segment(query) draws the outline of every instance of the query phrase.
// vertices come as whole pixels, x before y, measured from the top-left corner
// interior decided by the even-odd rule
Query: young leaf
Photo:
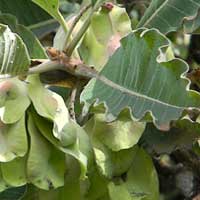
[[[3,123],[9,124],[14,123],[21,119],[24,115],[26,110],[30,104],[30,101],[28,97],[26,84],[16,78],[12,78],[14,79],[3,80],[5,81],[0,81],[0,118]]]
[[[64,185],[65,162],[65,158],[64,153],[63,153],[58,150],[44,138],[34,124],[34,122],[31,116],[32,115],[29,115],[28,124],[28,129],[30,137],[30,150],[28,155],[27,164],[27,177],[29,181],[38,187],[42,189],[48,190],[50,189],[59,187]]]
[[[98,141],[97,140],[93,142],[94,147],[94,151],[97,165],[101,174],[105,176],[109,179],[111,179],[114,177],[120,176],[126,172],[131,166],[133,162],[134,155],[136,154],[137,150],[137,146],[135,146],[132,148],[123,150],[116,152],[114,152],[109,149],[104,145]]]
[[[14,75],[21,74],[25,73],[28,69],[30,64],[30,60],[28,52],[26,47],[23,41],[18,35],[13,33],[8,26],[0,24],[0,70],[0,74],[9,74]]]
[[[0,128],[0,161],[3,162],[7,162],[12,160],[17,157],[23,157],[26,153],[28,148],[26,132],[25,125],[25,117],[22,117],[19,121],[14,124],[3,124],[1,121]]]
[[[159,198],[159,186],[157,174],[150,156],[141,148],[139,149],[138,149],[137,153],[134,157],[133,163],[131,167],[127,173],[126,186],[127,187],[130,194],[137,199],[136,197],[140,197],[141,199],[150,200],[158,200]]]
[[[128,149],[134,146],[138,141],[144,131],[145,127],[145,123],[141,122],[133,122],[131,118],[129,117],[127,113],[124,113],[118,117],[118,120],[110,123],[107,123],[105,118],[105,114],[95,114],[93,119],[87,122],[85,129],[91,132],[92,136],[98,138],[99,141],[111,150],[114,151],[119,151],[124,149]],[[88,130],[89,125],[90,126],[90,130]]]
[[[116,185],[112,182],[110,182],[108,186],[109,190],[109,194],[111,198],[111,200],[123,200],[121,199],[126,200],[141,200],[139,199],[135,199],[135,198],[133,199],[131,195],[128,191],[126,187],[125,188],[125,184],[117,185]]]
[[[67,33],[67,29],[68,30],[66,25],[65,20],[62,15],[59,11],[59,0],[49,0],[51,1],[45,0],[31,0],[45,10],[47,12],[59,22],[63,27],[63,28]]]
[[[108,12],[104,11],[103,9],[95,13],[91,19],[91,23],[80,45],[79,50],[81,58],[83,59],[85,63],[90,65],[94,65],[98,72],[104,66],[108,59],[120,45],[120,39],[127,34],[131,32],[131,22],[125,9],[117,6],[113,6],[112,10]]]
[[[53,133],[53,127],[52,123],[48,122],[48,121],[32,112],[31,115],[33,116],[34,122],[41,133],[45,138],[57,148],[64,153],[73,157],[79,161],[81,169],[81,177],[85,177],[87,169],[87,168],[93,161],[93,154],[91,146],[89,139],[81,126],[80,128],[79,126],[74,124],[75,125],[73,129],[75,132],[74,131],[76,141],[70,145],[66,146],[63,146],[62,142],[61,142],[54,137],[52,131]],[[69,130],[66,129],[64,133],[68,135]],[[71,137],[75,138],[72,134]],[[70,134],[68,137],[70,138]]]
[[[0,192],[4,191],[5,189],[9,188],[9,186],[5,181],[2,176],[2,173],[0,168]],[[0,195],[0,197],[1,197],[1,196]]]
[[[17,187],[25,185],[27,183],[26,174],[26,157],[21,157],[23,158],[17,158],[9,162],[7,162],[1,163],[1,165],[2,175],[4,179],[9,185],[13,187]]]
[[[195,17],[197,14],[200,7],[200,0],[152,0],[150,5],[146,11],[144,15],[140,21],[137,27],[157,28],[159,30],[163,33],[166,33],[177,30],[184,22],[184,20],[190,19]]]
[[[39,79],[38,75],[33,75],[28,77],[28,79],[30,83],[28,87],[28,89],[29,95],[33,103],[35,109],[39,115],[48,119],[54,123],[53,131],[54,137],[58,139],[62,144],[64,146],[73,145],[76,141],[76,130],[73,122],[71,122],[68,110],[61,96],[45,88],[41,83]]]
[[[161,125],[169,125],[171,120],[175,120],[180,117],[184,109],[191,107],[199,107],[200,103],[200,95],[195,91],[189,90],[189,80],[184,77],[184,73],[189,69],[186,63],[179,59],[174,59],[168,60],[167,57],[166,50],[169,45],[169,42],[164,35],[160,34],[157,30],[151,29],[152,30],[139,29],[121,40],[121,47],[115,52],[97,78],[90,81],[81,95],[81,101],[90,104],[96,102],[96,105],[102,103],[105,105],[107,114],[107,121],[113,121],[124,108],[129,108],[134,118],[141,119],[149,112],[158,128]]]
[[[115,141],[111,142],[112,138],[108,136],[110,138],[105,138],[111,133],[112,136],[115,129],[113,128],[117,125],[114,122],[110,128],[108,123],[106,126],[106,123],[101,122],[102,119],[99,115],[98,118],[96,116],[95,120],[91,120],[86,124],[85,129],[86,130],[90,137],[91,143],[92,143],[95,156],[97,165],[101,174],[102,174],[110,179],[115,176],[119,176],[127,171],[131,165],[135,154],[137,151],[137,146],[131,146],[133,148],[130,148],[130,143],[125,139],[124,144],[120,146],[123,148],[119,149],[120,145],[116,147],[114,152],[111,145],[121,143],[116,140],[123,140],[123,137],[117,136],[117,134],[113,137]],[[122,127],[123,128],[119,127],[117,128],[121,130],[126,132],[125,123],[121,122],[121,126],[124,126]],[[100,137],[100,133],[102,133],[104,137]]]
[[[104,196],[108,196],[108,190],[107,186],[109,182],[109,180],[105,178],[105,177],[101,175],[96,166],[96,164],[93,169],[88,173],[89,183],[90,181],[90,186],[86,195],[85,196],[87,200],[100,199],[110,199],[108,198],[103,198]]]

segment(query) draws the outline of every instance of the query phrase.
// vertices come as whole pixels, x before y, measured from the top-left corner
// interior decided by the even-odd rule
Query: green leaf
[[[27,92],[27,88],[25,82],[23,82],[15,78],[11,79],[9,79],[4,81],[0,81],[0,118],[3,123],[14,123],[21,119],[23,117],[26,110],[30,104],[30,100],[29,100]]]
[[[0,130],[0,161],[3,162],[7,162],[12,160],[17,157],[23,157],[26,153],[28,148],[26,131],[25,124],[25,117],[22,117],[19,121],[13,124],[3,124],[1,121]]]
[[[111,200],[133,200],[133,199],[124,184],[119,185],[115,185],[115,184],[111,182],[111,184],[110,182],[108,186],[109,190],[109,194],[111,198]]]
[[[2,173],[0,168],[0,192],[4,191],[5,189],[9,188],[9,186],[5,181],[3,178]]]
[[[82,128],[77,124],[73,122],[70,118],[69,113],[61,96],[45,88],[42,85],[37,75],[33,75],[28,78],[30,83],[28,87],[30,97],[33,103],[35,109],[39,115],[50,120],[53,124],[53,127],[50,125],[51,129],[44,125],[46,122],[42,125],[39,121],[35,123],[37,123],[38,127],[44,135],[50,141],[62,151],[66,153],[71,155],[80,161],[81,166],[82,170],[82,177],[84,177],[86,173],[87,165],[87,156],[90,161],[91,153],[91,146],[88,138],[86,134]],[[46,128],[48,131],[48,136],[46,133]],[[54,133],[52,135],[52,128]],[[57,139],[57,141],[54,140]]]
[[[197,15],[198,11],[200,7],[200,0],[152,0],[150,5],[146,11],[145,12],[137,27],[158,28],[162,33],[166,33],[177,30],[184,22],[184,20],[189,20]]]
[[[44,50],[44,49],[37,38],[36,37],[29,29],[22,25],[18,23],[17,19],[13,16],[9,14],[1,14],[0,17],[0,23],[5,24],[7,24],[11,30],[13,32],[17,33],[22,39],[26,45],[27,48],[30,56],[33,60],[33,58],[37,59],[42,58],[40,59],[47,58],[47,56]]]
[[[26,162],[27,158],[25,157],[21,157],[23,158],[17,158],[9,162],[1,163],[1,165],[2,175],[4,179],[10,186],[15,187],[22,186],[26,184],[27,183],[26,174]]]
[[[53,133],[54,137],[60,140],[63,146],[73,145],[76,141],[76,135],[77,137],[76,129],[74,124],[70,119],[69,113],[61,96],[45,88],[40,81],[38,75],[33,75],[28,77],[28,79],[30,83],[28,87],[28,89],[29,95],[33,103],[35,109],[39,115],[43,117],[48,119],[54,123],[53,129]]]
[[[86,200],[101,199],[105,199],[107,200],[107,198],[103,198],[103,197],[108,195],[108,190],[107,185],[108,187],[109,180],[105,178],[105,177],[101,175],[96,166],[95,164],[94,167],[91,171],[88,172],[89,183],[90,183],[87,194],[85,196]]]
[[[27,26],[32,31],[33,31],[36,36],[40,38],[55,30],[58,26],[59,25],[57,21],[55,20],[49,15],[41,8],[30,0],[19,0],[13,3],[13,0],[1,0],[0,3],[0,13],[5,14],[10,14],[16,17],[20,24]]]
[[[184,31],[187,33],[194,33],[199,34],[200,32],[199,27],[200,29],[200,14],[199,11],[197,15],[194,19],[185,21],[184,26]]]
[[[182,119],[173,124],[172,128],[168,131],[163,132],[158,130],[151,124],[147,125],[146,129],[141,139],[147,146],[147,147],[156,152],[159,154],[164,153],[171,153],[173,150],[182,148],[187,149],[189,149],[194,142],[199,138],[200,134],[200,124],[196,122],[192,122],[191,120],[187,119]]]
[[[127,149],[133,147],[138,141],[144,131],[145,127],[145,123],[141,122],[133,122],[131,118],[126,114],[128,113],[122,113],[118,118],[118,120],[110,123],[107,123],[104,114],[97,114],[95,115],[93,120],[90,121],[92,128],[92,132],[93,136],[97,137],[101,143],[105,145],[110,149],[113,151],[118,151],[123,149]]]
[[[53,0],[49,1],[45,0],[31,0],[42,8],[52,16],[62,25],[65,31],[67,31],[65,23],[65,20],[59,11],[59,0]]]
[[[76,133],[75,131],[76,137],[76,141],[73,145],[63,146],[61,142],[54,137],[52,132],[53,126],[53,124],[36,115],[33,111],[31,114],[37,127],[40,131],[43,136],[57,148],[61,151],[68,155],[72,156],[80,162],[81,170],[81,177],[85,177],[87,169],[87,168],[93,160],[93,153],[91,147],[91,145],[89,139],[84,131],[81,127],[75,126],[76,128]],[[70,131],[71,130],[66,130],[65,134],[68,135],[68,131]]]
[[[22,198],[26,192],[26,186],[21,186],[23,187],[11,188],[10,188],[0,193],[0,199],[3,200],[12,200],[10,199],[14,200],[18,200]]]
[[[38,188],[33,185],[27,185],[27,189],[26,192],[23,197],[20,198],[20,200],[45,200],[43,199],[50,200],[55,200],[55,199],[61,200],[63,199],[58,199],[59,197],[58,198],[59,192],[58,194],[57,190],[50,190],[46,191]]]
[[[1,51],[0,58],[0,74],[9,74],[13,75],[22,74],[29,70],[28,69],[30,64],[30,60],[28,52],[26,47],[23,41],[18,35],[13,33],[8,26],[0,24],[0,53]]]
[[[28,129],[30,136],[30,148],[28,156],[27,165],[27,177],[29,181],[39,188],[47,190],[59,187],[64,185],[65,163],[65,158],[64,153],[63,153],[58,150],[44,138],[36,127],[35,128],[34,122],[31,116],[32,115],[29,115],[28,124]]]
[[[200,95],[195,91],[189,90],[189,80],[183,76],[188,69],[188,65],[183,61],[179,59],[167,59],[167,47],[169,46],[169,42],[164,35],[153,29],[149,30],[145,29],[139,29],[121,40],[121,46],[110,59],[101,72],[97,79],[92,79],[88,84],[81,95],[81,101],[87,103],[86,106],[95,103],[94,106],[104,103],[106,109],[107,121],[111,121],[115,119],[124,108],[128,108],[134,118],[141,119],[149,113],[152,117],[154,122],[159,128],[163,125],[169,126],[170,121],[178,119],[186,108],[191,107],[199,107],[200,101]]]
[[[82,199],[86,200],[84,198],[80,198],[84,196],[84,187],[88,184],[84,182],[85,185],[81,184],[81,182],[79,178],[80,176],[80,169],[79,165],[77,161],[71,157],[73,159],[67,159],[69,158],[67,155],[66,164],[68,166],[68,170],[65,177],[65,185],[56,189],[47,191],[37,188],[32,185],[30,185],[28,186],[28,190],[24,198],[21,199],[26,200],[45,200],[43,199],[52,200],[66,200],[66,195],[67,197],[67,199],[78,200]],[[70,162],[67,161],[71,160],[70,161]]]
[[[113,152],[104,146],[100,143],[95,142],[94,147],[94,151],[97,165],[100,171],[100,173],[110,179],[116,176],[119,176],[126,172],[131,166],[133,162],[134,155],[136,154],[137,150],[137,146],[134,147],[129,149],[122,150],[117,152]]]
[[[13,15],[18,19],[19,23],[27,26],[29,25],[36,24],[43,21],[50,19],[50,16],[42,9],[31,1],[29,0],[18,0],[14,2],[12,1],[14,0],[1,0],[0,3],[0,12],[5,13],[9,13]],[[31,12],[31,16],[30,14]]]
[[[108,147],[104,145],[104,141],[105,141],[112,144],[111,141],[110,143],[111,137],[107,140],[106,139],[107,135],[114,130],[105,130],[104,126],[106,126],[104,122],[102,127],[97,127],[103,132],[101,132],[104,136],[105,138],[102,137],[102,142],[99,138],[100,132],[99,134],[95,124],[97,123],[91,119],[86,125],[85,128],[86,132],[90,135],[90,139],[92,143],[94,151],[96,163],[101,174],[102,174],[110,179],[116,176],[120,176],[128,170],[132,163],[133,159],[134,156],[137,151],[137,146],[135,146],[131,148],[128,147],[129,143],[125,142],[126,146],[125,144],[126,149],[121,148],[123,149],[121,150],[113,151]],[[119,139],[124,140],[123,139],[122,135],[121,137],[116,135],[115,137]]]
[[[37,37],[41,38],[51,32],[55,30],[58,26],[58,24],[56,20],[52,19],[53,18],[49,15],[41,8],[30,0],[21,0],[15,1],[13,4],[13,0],[1,0],[0,3],[0,13],[6,14],[10,14],[16,17],[19,22],[19,24],[24,24],[22,25],[28,26],[29,29],[34,32]]]
[[[108,59],[119,46],[120,44],[119,40],[127,34],[131,32],[131,22],[125,9],[117,6],[114,6],[110,12],[106,12],[106,11],[102,9],[94,14],[91,20],[91,24],[88,29],[80,45],[79,49],[80,55],[84,62],[90,65],[94,65],[97,70],[101,70]]]
[[[87,184],[88,186],[87,180],[84,181],[80,180],[80,174],[81,172],[79,164],[73,157],[67,156],[66,159],[66,165],[69,166],[65,178],[65,183],[64,187],[60,188],[59,191],[59,196],[61,200],[65,200],[66,198],[66,193],[69,199],[76,199],[78,199],[76,200],[82,199],[85,192],[86,189],[87,191]]]
[[[133,163],[127,174],[126,183],[125,183],[127,188],[129,192],[133,197],[135,196],[139,200],[138,197],[143,197],[142,200],[158,200],[159,198],[159,186],[157,174],[152,161],[150,157],[142,148],[138,149],[137,153],[134,157]]]

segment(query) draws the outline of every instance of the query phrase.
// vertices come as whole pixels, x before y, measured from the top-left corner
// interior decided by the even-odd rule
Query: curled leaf
[[[16,34],[12,32],[8,26],[0,24],[0,74],[5,74],[16,75],[25,73],[28,69],[30,64],[30,60],[28,52],[26,47],[22,39]]]

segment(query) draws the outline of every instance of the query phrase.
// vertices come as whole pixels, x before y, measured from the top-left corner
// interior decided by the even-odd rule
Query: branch
[[[26,75],[34,74],[37,74],[49,71],[62,69],[63,68],[63,64],[62,66],[58,61],[55,61],[47,60],[42,63],[34,67],[30,68],[28,72],[27,71]]]

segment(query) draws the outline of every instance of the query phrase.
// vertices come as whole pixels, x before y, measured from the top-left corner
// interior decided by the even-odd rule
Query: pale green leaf
[[[100,73],[100,76],[90,81],[81,95],[81,101],[87,103],[86,106],[95,103],[94,106],[104,103],[106,109],[107,121],[111,121],[115,119],[124,108],[129,108],[134,118],[139,119],[143,118],[148,112],[152,116],[154,123],[159,127],[162,125],[169,125],[170,121],[178,119],[186,108],[191,107],[199,107],[200,103],[200,95],[195,91],[189,90],[189,80],[183,76],[188,69],[188,65],[183,61],[179,59],[174,59],[168,60],[166,53],[169,42],[164,35],[160,34],[157,30],[151,29],[139,29],[121,40],[121,46],[113,55]]]
[[[88,183],[87,179],[85,180],[80,180],[80,176],[81,172],[79,164],[75,158],[68,156],[66,158],[66,165],[69,166],[65,178],[65,183],[64,187],[60,188],[59,191],[59,196],[61,200],[65,200],[66,198],[66,193],[69,199],[80,199],[86,200],[83,198],[85,191],[86,191],[88,187]]]
[[[92,132],[93,136],[97,137],[101,142],[101,143],[105,145],[113,151],[118,151],[123,149],[127,149],[133,147],[138,141],[144,131],[145,127],[145,123],[143,122],[135,122],[126,114],[128,113],[122,113],[118,118],[118,120],[110,123],[107,123],[104,114],[97,114],[95,115],[93,120],[90,122],[93,127],[92,128]]]
[[[107,61],[108,59],[119,46],[120,44],[119,40],[127,34],[131,32],[131,22],[125,9],[117,6],[114,6],[110,12],[103,11],[103,9],[95,13],[91,20],[91,24],[88,29],[80,45],[79,49],[80,55],[84,62],[90,65],[94,65],[97,70],[100,70]]]
[[[27,183],[26,174],[26,157],[21,157],[23,158],[17,158],[9,162],[1,163],[2,176],[4,179],[10,186],[15,187],[22,186],[26,184]]]
[[[82,192],[83,189],[86,184],[82,185],[80,179],[79,180],[80,172],[80,168],[78,163],[75,159],[71,159],[70,163],[69,161],[68,163],[69,159],[66,159],[66,165],[69,166],[65,177],[65,185],[62,187],[56,188],[58,189],[50,190],[46,191],[38,188],[31,185],[28,186],[28,190],[22,200],[45,200],[43,199],[52,200],[66,200],[66,196],[68,200],[82,200],[80,199],[87,200],[81,197],[85,196],[84,195]]]
[[[124,184],[119,185],[115,185],[115,184],[111,182],[111,184],[110,182],[108,186],[109,190],[109,194],[111,198],[111,200],[134,200],[131,196]]]
[[[9,188],[9,186],[5,181],[3,178],[1,170],[0,171],[0,192],[4,191],[5,189]]]
[[[200,7],[200,0],[152,0],[150,5],[146,11],[145,12],[137,27],[140,27],[155,28],[159,29],[161,32],[166,33],[177,30],[184,23],[184,19],[186,21],[196,16]]]
[[[108,178],[112,178],[116,176],[119,176],[126,172],[129,169],[133,162],[134,155],[136,154],[137,150],[137,146],[134,147],[129,149],[122,150],[117,152],[113,152],[101,144],[96,141],[94,145],[94,151],[97,165],[99,169],[101,174],[102,174]]]
[[[57,190],[48,190],[48,191],[40,189],[41,188],[36,187],[33,185],[29,184],[28,186],[27,184],[27,189],[25,193],[20,199],[21,200],[64,200],[62,199],[58,199],[58,198],[59,192],[58,194]]]
[[[125,142],[126,146],[126,149],[124,149],[120,150],[120,147],[118,151],[113,151],[107,147],[104,143],[104,141],[108,142],[109,145],[109,142],[112,146],[111,139],[110,137],[108,140],[102,138],[102,142],[99,138],[99,134],[95,126],[96,122],[92,120],[91,120],[86,124],[85,129],[88,134],[89,134],[91,142],[93,146],[95,157],[96,162],[100,173],[109,178],[122,175],[124,173],[128,170],[132,163],[133,159],[134,156],[137,151],[137,146],[131,147],[133,148],[128,148],[129,143],[128,145],[127,141]],[[105,138],[106,136],[107,138],[106,134],[109,134],[109,130],[105,130],[105,125],[106,127],[105,121],[102,126],[102,130]],[[115,135],[116,139],[119,136]],[[122,138],[118,138],[120,140],[121,139],[123,140],[123,136]],[[99,129],[100,131],[100,127],[98,127]],[[113,142],[116,143],[118,142]]]
[[[0,81],[0,118],[3,123],[14,123],[21,119],[23,117],[26,110],[30,104],[30,101],[28,97],[26,83],[19,80],[15,78],[11,79],[5,80],[4,81]]]
[[[40,123],[40,120],[36,122],[40,130],[49,141],[62,151],[73,156],[78,160],[79,160],[82,168],[82,177],[84,177],[86,172],[87,166],[87,159],[86,155],[91,154],[89,149],[91,148],[86,134],[82,128],[70,119],[69,113],[61,96],[45,88],[41,83],[39,79],[38,75],[33,75],[28,78],[30,83],[28,87],[30,97],[33,103],[35,109],[39,115],[50,120],[53,124],[53,128],[50,124],[50,127],[45,126],[46,121],[44,124]],[[48,132],[45,130],[48,129]],[[53,130],[53,135],[52,133]]]
[[[17,19],[13,16],[9,14],[0,14],[0,23],[8,25],[9,27],[12,31],[13,32],[18,34],[24,42],[28,50],[29,54],[32,59],[40,59],[47,58],[47,56],[44,50],[44,49],[37,38],[36,37],[29,29],[22,25],[18,23]]]
[[[90,186],[86,195],[85,196],[86,200],[101,199],[103,200],[104,198],[102,197],[106,196],[107,197],[108,195],[108,190],[107,185],[108,187],[109,180],[105,178],[105,177],[101,175],[96,166],[94,164],[94,168],[88,173],[89,182],[91,184],[88,186]],[[105,199],[108,200],[106,197]]]
[[[35,127],[34,122],[31,116],[32,115],[29,115],[28,124],[28,129],[30,137],[30,148],[27,161],[27,177],[29,181],[39,188],[47,190],[59,187],[64,185],[64,176],[66,168],[65,165],[65,158],[64,153],[63,153],[58,150],[42,136],[38,129]]]
[[[81,177],[85,177],[87,169],[87,168],[93,161],[93,154],[91,146],[89,139],[87,135],[82,128],[77,125],[73,124],[77,134],[76,137],[76,142],[73,144],[67,146],[63,146],[61,142],[54,137],[52,132],[53,124],[36,115],[33,111],[31,114],[37,127],[40,131],[43,136],[57,148],[61,151],[68,155],[72,156],[80,162],[81,170]],[[66,130],[65,134],[67,135],[70,130]]]
[[[1,24],[0,25],[0,74],[9,74],[13,75],[22,74],[29,70],[28,69],[30,64],[30,60],[28,52],[26,47],[22,39],[16,34],[12,32],[8,26]]]
[[[0,128],[0,161],[3,162],[7,162],[12,160],[17,157],[23,157],[26,153],[28,149],[27,137],[26,133],[25,122],[25,117],[22,117],[19,121],[13,124],[3,124],[1,121]]]
[[[126,186],[128,189],[129,193],[136,197],[143,197],[142,200],[158,200],[159,198],[159,186],[157,174],[152,161],[150,157],[142,148],[138,149],[137,153],[134,157],[133,163],[127,174],[126,182]],[[136,198],[136,199],[140,200],[137,198]]]
[[[44,117],[50,120],[54,123],[53,132],[54,136],[61,141],[63,146],[71,145],[72,144],[76,142],[76,130],[74,126],[74,124],[70,119],[69,113],[61,96],[60,96],[54,92],[51,91],[44,87],[40,81],[38,75],[33,75],[28,77],[28,79],[30,83],[28,87],[28,89],[29,95],[37,112],[40,116]]]

